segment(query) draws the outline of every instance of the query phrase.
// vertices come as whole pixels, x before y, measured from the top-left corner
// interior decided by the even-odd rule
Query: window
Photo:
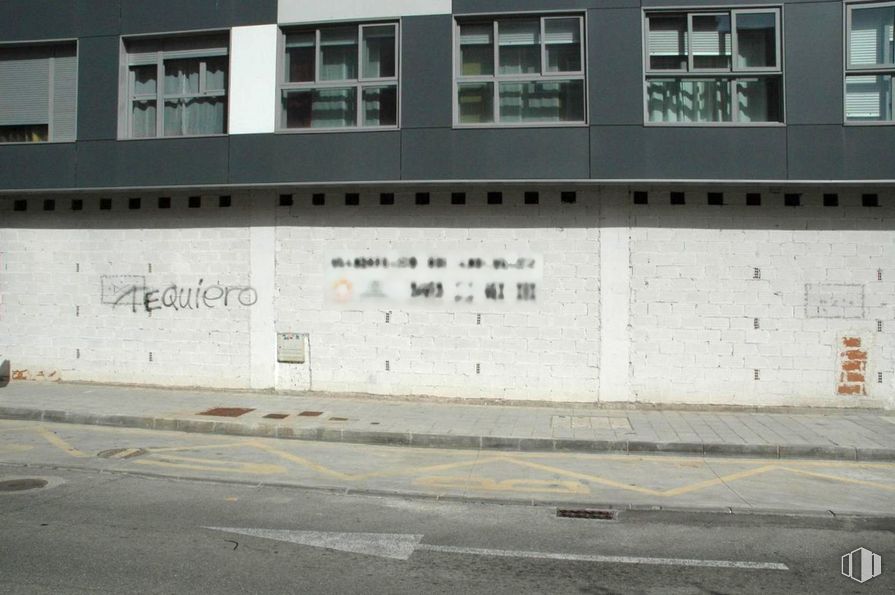
[[[125,112],[121,118],[123,138],[173,137],[224,134],[227,130],[228,41],[226,36],[206,36],[202,37],[174,37],[161,40],[124,40],[123,81]]]
[[[578,16],[559,15],[539,17],[512,17],[484,20],[459,20],[456,28],[455,123],[462,126],[585,123],[586,96],[583,17]]]
[[[77,52],[75,42],[35,46],[12,46],[0,47],[0,143],[23,142],[55,142],[74,141],[76,137]]]
[[[280,84],[280,112],[279,129],[284,130],[375,128],[396,128],[398,124],[398,25],[394,23],[375,23],[377,24],[345,25],[305,29],[291,29],[284,32]]]
[[[847,61],[845,85],[846,122],[893,122],[893,96],[895,92],[895,42],[892,37],[895,26],[895,2],[848,6],[847,19]]]
[[[647,121],[653,123],[731,123],[741,125],[756,123],[783,122],[783,93],[780,9],[762,8],[733,10],[710,10],[694,12],[650,12],[646,14],[645,33],[645,81]]]

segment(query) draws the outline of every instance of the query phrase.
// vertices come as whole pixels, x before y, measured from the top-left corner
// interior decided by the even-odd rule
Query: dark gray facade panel
[[[835,125],[821,126],[790,126],[787,131],[788,140],[787,144],[788,150],[789,178],[796,180],[827,180],[848,178],[845,168],[846,162],[844,150],[845,131],[844,127]]]
[[[2,0],[0,24],[0,41],[26,41],[48,39],[57,39],[119,34],[120,1],[114,0]]]
[[[119,35],[121,27],[121,0],[77,0],[76,7],[76,17],[79,34],[84,37],[91,36],[102,36]]]
[[[76,143],[49,144],[39,143],[23,145],[0,145],[0,190],[19,189],[68,188],[76,185]]]
[[[744,128],[615,126],[617,127],[591,127],[591,176],[596,179],[697,179],[713,180],[736,179],[786,179],[786,129],[782,127]]]
[[[84,188],[192,185],[205,184],[214,185],[227,183],[228,170],[228,136],[182,139],[165,139],[130,141],[109,141],[79,142],[78,147],[78,186]]]
[[[588,128],[547,128],[464,130],[433,129],[404,131],[402,147],[402,177],[407,180],[448,179],[587,179],[589,175],[588,158]]]
[[[100,140],[115,139],[117,135],[119,70],[119,37],[89,37],[80,39],[78,49],[78,140]]]
[[[823,2],[819,3],[796,3],[786,6],[784,13],[784,76],[786,91],[786,116],[788,124],[842,124],[844,117],[843,92],[843,15],[841,2]]]
[[[642,35],[642,12],[638,9],[593,10],[588,13],[588,60],[587,69],[590,104],[590,120],[592,124],[608,125],[631,124],[642,124],[644,119],[643,100],[644,87],[643,82],[642,52],[631,50],[639,46]]]
[[[264,24],[272,24],[277,22],[277,0],[127,0],[122,3],[121,18],[121,29],[123,35],[198,30],[221,29],[237,26]]]
[[[895,128],[888,126],[869,126],[865,127],[847,126],[842,131],[845,158],[844,171],[846,179],[864,179],[891,180],[895,179],[895,165],[892,158],[895,153]]]
[[[421,127],[450,127],[452,123],[452,18],[448,15],[420,17],[407,17],[402,20],[402,70],[401,75],[402,97],[402,126],[406,128]]]
[[[289,183],[339,181],[393,180],[400,179],[401,132],[318,133],[263,135],[235,135],[230,138],[230,182],[239,184],[252,183]]]

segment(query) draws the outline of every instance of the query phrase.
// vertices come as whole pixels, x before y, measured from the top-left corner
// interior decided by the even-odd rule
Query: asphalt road
[[[0,482],[17,477],[43,477],[48,486],[30,491],[0,493],[0,591],[14,593],[582,593],[891,593],[895,588],[895,572],[885,573],[886,561],[895,559],[895,521],[882,518],[802,517],[623,511],[616,521],[558,518],[555,509],[545,506],[499,505],[336,494],[290,487],[257,486],[131,475],[91,469],[47,469],[1,466]],[[840,555],[862,546],[882,555],[884,574],[862,585],[840,575]]]

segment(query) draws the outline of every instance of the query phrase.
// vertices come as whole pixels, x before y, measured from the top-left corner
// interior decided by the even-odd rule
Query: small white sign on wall
[[[427,253],[367,252],[355,253],[347,252],[330,254],[327,258],[324,303],[340,308],[393,307],[442,310],[462,309],[497,310],[530,309],[537,306],[540,299],[541,283],[543,279],[543,257],[535,254],[506,254],[492,255],[469,253],[450,255]]]

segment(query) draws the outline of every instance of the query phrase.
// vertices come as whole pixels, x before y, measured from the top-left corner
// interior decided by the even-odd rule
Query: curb
[[[232,421],[201,420],[110,414],[97,414],[13,407],[0,407],[0,419],[63,423],[222,435],[405,447],[530,452],[564,452],[628,454],[633,455],[654,454],[670,454],[703,457],[750,457],[780,459],[811,459],[857,461],[895,461],[895,448],[868,448],[805,444],[765,445],[750,444],[583,440],[577,439],[529,438],[356,430],[316,427],[300,428],[272,423],[243,423]]]

